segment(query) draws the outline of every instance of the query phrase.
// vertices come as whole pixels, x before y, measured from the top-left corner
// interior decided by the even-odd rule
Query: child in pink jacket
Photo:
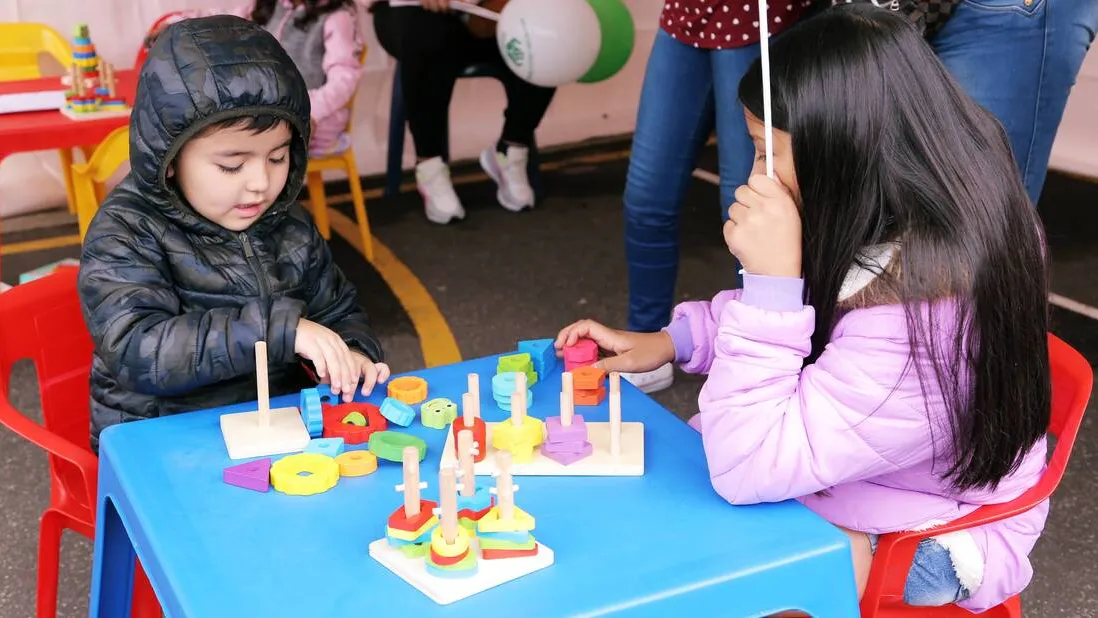
[[[613,355],[599,362],[608,371],[646,371],[675,360],[684,371],[708,374],[691,425],[700,430],[714,490],[733,505],[796,499],[850,535],[859,594],[864,590],[878,534],[929,529],[967,515],[982,505],[1010,501],[1036,484],[1044,470],[1051,392],[1047,343],[1047,276],[1040,228],[1000,125],[959,88],[905,19],[863,2],[829,9],[787,31],[771,48],[774,178],[766,176],[760,65],[756,63],[741,80],[739,94],[758,157],[749,183],[737,189],[723,237],[746,271],[742,288],[676,307],[672,323],[659,333],[630,333],[584,319],[560,331],[558,348],[588,336]],[[978,613],[1023,591],[1034,573],[1028,557],[1046,522],[1048,502],[1026,513],[969,530],[931,537],[919,545],[903,596],[913,606],[956,604]]]
[[[351,137],[346,130],[351,111],[347,106],[355,93],[362,73],[360,57],[363,47],[359,31],[354,0],[255,0],[229,10],[209,10],[185,11],[164,22],[163,27],[186,18],[225,13],[256,21],[278,39],[303,76],[310,93],[312,134],[309,146],[311,156],[340,153],[351,146]]]

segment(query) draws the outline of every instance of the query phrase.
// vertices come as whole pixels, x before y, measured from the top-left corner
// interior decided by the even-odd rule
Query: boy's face
[[[257,133],[245,127],[228,127],[217,129],[190,140],[184,145],[170,170],[188,203],[201,215],[224,228],[237,232],[245,230],[273,205],[285,186],[290,166],[290,148],[292,133],[288,123],[282,122],[263,132]]]

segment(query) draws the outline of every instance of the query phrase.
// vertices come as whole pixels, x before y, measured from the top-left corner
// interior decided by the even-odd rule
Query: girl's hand
[[[581,338],[591,339],[602,349],[615,354],[596,362],[595,366],[610,372],[644,372],[653,370],[675,359],[674,343],[666,332],[646,333],[637,333],[611,329],[597,322],[585,319],[574,323],[561,330],[555,341],[555,347],[560,355],[565,346],[573,345]]]
[[[360,365],[347,345],[337,333],[317,323],[301,318],[298,323],[295,341],[295,353],[311,361],[314,365],[319,379],[323,382],[330,383],[332,394],[342,394],[344,400],[349,402],[352,398],[362,372]]]
[[[735,194],[735,203],[729,208],[729,219],[724,226],[724,237],[731,252],[740,262],[747,273],[760,275],[790,277],[802,277],[802,238],[800,214],[796,204],[786,187],[776,180],[764,175],[757,174],[750,177],[748,184],[739,187]]]
[[[384,384],[388,379],[390,375],[390,369],[386,363],[375,363],[367,357],[353,350],[351,353],[359,374],[363,379],[363,385],[361,391],[362,396],[368,396],[376,385]],[[345,401],[349,402],[353,397],[353,386],[351,396],[344,395]]]

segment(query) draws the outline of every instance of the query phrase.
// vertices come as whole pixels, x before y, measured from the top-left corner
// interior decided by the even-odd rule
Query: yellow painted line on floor
[[[82,243],[79,234],[61,236],[46,238],[30,241],[16,243],[0,244],[0,255],[11,255],[35,251],[52,249],[71,246],[78,246]]]
[[[373,265],[377,269],[409,316],[419,338],[425,367],[433,367],[460,362],[462,358],[452,331],[433,298],[419,279],[387,246],[374,237],[372,242],[374,255]],[[334,208],[328,207],[331,228],[353,246],[361,254],[365,256],[356,223]]]

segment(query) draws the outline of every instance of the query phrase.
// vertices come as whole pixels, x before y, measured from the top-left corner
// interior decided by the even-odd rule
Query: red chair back
[[[69,459],[55,456],[53,446],[60,442],[67,442],[66,449],[74,445],[91,455],[89,439],[89,378],[93,352],[93,345],[82,315],[76,287],[77,268],[67,267],[45,277],[14,287],[0,296],[0,422],[21,434],[20,425],[29,421],[12,408],[8,399],[8,389],[12,368],[17,361],[28,359],[33,362],[37,375],[43,419],[41,426],[45,431],[27,437],[49,451],[54,506],[73,499],[88,509],[87,521],[91,521],[93,487],[85,487],[86,471],[78,469]]]
[[[180,10],[174,12],[170,12],[160,17],[150,28],[146,34],[146,36],[141,45],[135,58],[134,68],[140,70],[146,59],[151,43],[149,37],[170,19],[182,13]]]
[[[902,593],[918,542],[924,538],[995,522],[1027,511],[1049,498],[1062,479],[1092,392],[1094,372],[1088,361],[1078,352],[1051,333],[1048,337],[1052,391],[1052,401],[1048,433],[1056,438],[1047,468],[1039,482],[1029,490],[1010,502],[984,506],[967,516],[944,526],[921,532],[903,532],[883,535],[880,539],[867,586],[861,602],[862,618],[954,618],[971,617],[971,613],[954,605],[934,608],[908,606],[902,603]],[[985,616],[1021,618],[1021,605],[1018,597],[1013,597],[1003,604],[986,612]]]

